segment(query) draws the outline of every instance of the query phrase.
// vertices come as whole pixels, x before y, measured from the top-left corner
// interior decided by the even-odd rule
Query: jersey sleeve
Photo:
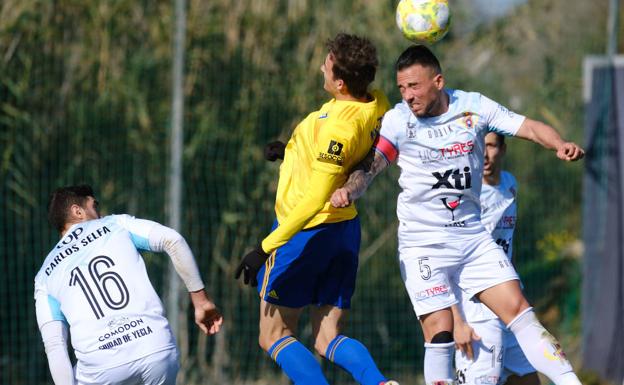
[[[516,113],[488,98],[482,95],[480,97],[482,111],[487,123],[487,131],[509,136],[515,136],[520,127],[525,120],[525,116]]]
[[[346,165],[353,163],[349,157],[353,156],[353,150],[355,143],[354,130],[349,128],[345,122],[332,122],[331,126],[325,125],[317,140],[316,151],[317,156],[312,165],[312,173],[308,184],[308,188],[303,197],[291,211],[282,223],[262,241],[262,248],[265,252],[269,253],[286,243],[298,232],[302,230],[309,221],[323,208],[331,193],[338,187],[341,180],[340,176],[346,174]]]
[[[204,285],[192,251],[183,236],[173,229],[154,222],[149,235],[149,243],[151,251],[162,252],[166,252],[170,258],[175,269],[190,293],[203,289]]]
[[[114,218],[118,224],[129,232],[133,243],[138,250],[153,251],[159,251],[157,250],[153,250],[150,245],[149,238],[150,233],[154,227],[159,223],[149,220],[139,219],[127,214],[123,214],[121,215],[115,215]]]
[[[189,291],[195,291],[205,288],[195,260],[191,250],[184,238],[175,230],[150,220],[136,218],[129,215],[124,214],[116,216],[117,222],[130,233],[132,241],[137,249],[156,252],[166,252],[171,259],[175,269]]]
[[[394,162],[398,156],[399,140],[398,131],[399,123],[394,109],[384,115],[379,136],[374,147],[375,151],[384,157],[388,163]]]
[[[34,296],[35,300],[36,313],[37,323],[40,328],[47,323],[53,321],[61,321],[67,324],[67,320],[61,310],[61,305],[58,300],[48,293],[45,283],[38,277],[35,280]]]

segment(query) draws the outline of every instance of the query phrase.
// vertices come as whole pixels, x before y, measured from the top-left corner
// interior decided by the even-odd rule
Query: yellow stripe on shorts
[[[272,252],[270,256],[265,263],[265,273],[263,279],[262,287],[261,289],[260,296],[263,300],[266,293],[266,290],[269,280],[270,273],[275,263],[275,258],[277,250],[277,249]]]

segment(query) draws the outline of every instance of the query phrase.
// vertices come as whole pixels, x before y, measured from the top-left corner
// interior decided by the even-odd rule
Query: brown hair
[[[51,226],[61,232],[67,222],[70,207],[74,204],[84,207],[89,196],[93,197],[95,196],[91,186],[85,184],[79,185],[67,186],[58,188],[53,192],[50,195],[48,203],[48,220]]]
[[[368,39],[344,33],[338,33],[335,38],[327,41],[327,48],[334,62],[333,71],[335,77],[344,81],[347,86],[349,93],[356,98],[360,98],[366,96],[368,86],[374,80],[378,63],[376,47]]]

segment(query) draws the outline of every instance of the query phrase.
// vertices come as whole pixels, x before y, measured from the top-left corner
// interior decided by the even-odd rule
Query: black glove
[[[263,266],[270,255],[263,251],[261,246],[258,246],[252,251],[245,255],[245,256],[237,268],[235,274],[235,279],[239,278],[242,272],[244,272],[244,284],[248,284],[253,287],[256,287],[258,283],[257,280],[257,274],[261,267]]]
[[[275,141],[267,144],[264,149],[264,155],[265,159],[272,162],[278,159],[284,159],[285,146],[286,146],[283,142],[279,141]]]

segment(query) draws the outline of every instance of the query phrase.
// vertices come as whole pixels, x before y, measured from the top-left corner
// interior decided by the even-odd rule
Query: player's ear
[[[69,209],[70,217],[73,218],[79,218],[84,214],[84,210],[80,205],[76,204],[72,204]]]
[[[438,90],[442,90],[443,89],[445,84],[445,80],[442,74],[436,74],[433,79],[434,84]]]
[[[337,89],[341,94],[345,94],[348,93],[348,88],[344,80],[340,79],[335,79],[335,85]]]

